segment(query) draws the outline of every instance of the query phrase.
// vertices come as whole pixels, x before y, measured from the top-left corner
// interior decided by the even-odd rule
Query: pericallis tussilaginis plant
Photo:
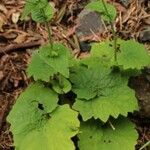
[[[112,24],[116,16],[116,11],[113,6],[104,2],[104,0],[96,1],[90,3],[85,7],[87,8],[101,13],[104,20],[112,25],[113,39],[111,40],[93,44],[90,57],[81,59],[73,59],[68,48],[61,44],[52,42],[49,23],[53,17],[54,12],[52,7],[47,0],[27,0],[23,14],[23,18],[30,14],[33,20],[41,23],[45,23],[48,30],[50,44],[47,44],[39,48],[37,52],[33,54],[31,62],[27,69],[27,73],[29,77],[33,77],[34,81],[19,97],[16,102],[7,119],[11,124],[10,128],[13,134],[15,150],[74,150],[78,147],[79,150],[134,150],[134,149],[138,135],[133,124],[127,118],[128,113],[133,112],[138,110],[138,105],[134,90],[128,87],[128,78],[135,73],[140,71],[143,67],[150,64],[150,58],[144,46],[135,41],[131,40],[125,41],[117,38],[115,31]],[[66,94],[74,93],[76,97],[74,101],[67,99]],[[77,145],[73,142],[72,138],[76,136],[77,137],[75,142]]]

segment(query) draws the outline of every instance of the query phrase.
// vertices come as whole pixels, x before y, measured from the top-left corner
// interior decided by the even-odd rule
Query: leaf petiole
[[[117,60],[117,37],[116,32],[114,28],[113,23],[111,20],[112,20],[107,8],[104,0],[102,0],[103,5],[106,13],[109,19],[109,22],[111,26],[113,36],[114,42],[113,46],[114,48],[114,59],[116,63]]]

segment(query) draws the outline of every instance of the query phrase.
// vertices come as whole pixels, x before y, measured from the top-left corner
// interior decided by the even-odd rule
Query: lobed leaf
[[[31,63],[27,69],[27,72],[29,76],[33,76],[35,80],[49,81],[50,77],[53,77],[53,75],[59,73],[66,77],[69,77],[69,52],[67,48],[61,44],[54,44],[52,49],[50,45],[47,45],[40,48],[38,53],[37,53],[33,55]],[[55,52],[55,57],[54,55]],[[57,52],[57,57],[56,55]]]
[[[87,120],[93,117],[96,119],[98,118],[105,122],[107,121],[110,116],[112,116],[116,118],[121,114],[127,117],[127,113],[138,109],[138,106],[134,91],[127,86],[128,82],[128,78],[120,75],[119,73],[113,73],[110,69],[106,67],[101,65],[97,62],[97,66],[96,63],[92,68],[92,66],[88,68],[84,66],[79,66],[75,68],[74,69],[71,73],[70,77],[71,81],[73,84],[72,88],[73,92],[77,94],[77,98],[73,106],[74,109],[79,111],[84,120]]]

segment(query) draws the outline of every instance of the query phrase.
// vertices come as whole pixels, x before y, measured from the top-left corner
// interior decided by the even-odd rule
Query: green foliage
[[[52,78],[55,74],[59,73],[66,77],[69,77],[69,51],[66,47],[61,44],[57,44],[59,43],[53,45],[53,49],[52,50],[51,45],[46,45],[40,48],[38,52],[39,53],[34,54],[32,58],[31,64],[29,66],[27,70],[29,76],[33,76],[34,78],[34,80],[40,80],[48,82],[50,79],[51,76]]]
[[[31,102],[30,99],[26,99],[22,97],[17,101],[17,102],[15,106],[11,112],[8,118],[8,121],[12,124],[11,127],[11,131],[13,132],[15,144],[17,150],[43,150],[43,146],[45,150],[53,150],[51,149],[58,150],[75,150],[74,145],[70,138],[74,136],[78,133],[79,122],[77,117],[78,113],[70,109],[68,105],[59,106],[54,110],[50,113],[44,109],[44,110],[39,109],[35,102]],[[51,97],[49,97],[50,99],[51,101]],[[47,104],[50,105],[51,103]]]
[[[62,76],[58,76],[58,79],[56,79],[52,81],[50,82],[52,82],[52,86],[53,90],[57,92],[58,94],[62,94],[67,93],[71,90],[72,86],[71,88],[71,83],[65,78]]]
[[[33,20],[37,22],[42,23],[48,21],[50,21],[52,19],[53,15],[53,10],[52,6],[48,5],[46,5],[46,7],[42,9],[36,9],[32,11],[32,15],[31,15]]]
[[[113,91],[111,92],[109,91],[113,89],[110,87],[115,87],[120,86],[120,82],[119,84],[115,81],[119,79],[121,80],[120,74],[111,73],[112,71],[111,69],[100,64],[100,62],[95,60],[95,64],[93,59],[93,63],[92,67],[91,64],[87,66],[81,66],[83,65],[76,66],[73,68],[70,76],[70,79],[73,84],[73,89],[72,87],[73,92],[77,94],[77,98],[81,99],[90,100],[93,98],[98,97],[102,95],[107,95],[108,92],[111,95]],[[122,81],[125,86],[127,83],[127,79],[124,83],[123,79]]]
[[[108,14],[106,11],[104,6],[102,2],[102,0],[97,1],[91,2],[85,7],[88,9],[99,12],[102,16],[102,17],[104,20],[109,22],[111,17],[111,21],[115,20],[115,19],[117,15],[117,13],[115,7],[107,3],[106,4],[107,10],[108,8]],[[109,12],[109,17],[108,15]]]
[[[34,83],[30,84],[28,88],[20,95],[7,118],[11,125],[10,128],[13,134],[14,140],[14,145],[17,150],[43,150],[43,145],[45,150],[75,150],[76,148],[71,138],[77,135],[79,139],[78,146],[80,150],[111,150],[133,150],[136,143],[137,135],[133,125],[125,118],[129,112],[133,112],[134,110],[138,110],[138,106],[134,91],[128,87],[128,80],[130,76],[136,75],[135,73],[139,73],[142,68],[150,64],[150,57],[143,45],[131,40],[126,41],[117,39],[117,52],[114,48],[114,40],[93,44],[90,57],[83,59],[76,59],[71,57],[68,49],[60,43],[52,43],[51,35],[48,22],[53,18],[53,10],[47,0],[28,0],[26,3],[22,18],[24,18],[30,14],[35,22],[45,22],[48,30],[50,44],[46,44],[45,46],[41,46],[37,52],[33,54],[31,61],[27,69],[27,73],[29,77],[33,77]],[[112,23],[116,16],[116,10],[111,4],[104,4],[102,0],[98,1],[89,3],[86,8],[97,11],[101,14],[104,20]],[[79,135],[79,123],[77,110],[79,112],[81,125]],[[115,55],[118,59],[113,59]]]
[[[98,57],[105,62],[107,62],[107,64],[111,66],[112,64],[113,66],[114,58],[113,60],[114,54],[114,50],[112,46],[109,45],[113,45],[113,42],[111,41],[104,41],[106,42],[96,43],[92,44],[91,52],[91,56],[94,57]]]
[[[121,50],[118,52],[118,60],[117,58],[118,65],[123,67],[123,69],[136,69],[140,70],[141,69],[145,66],[146,66],[150,65],[150,55],[149,57],[148,52],[145,48],[144,45],[141,44],[137,42],[130,40],[126,41],[122,40],[118,40],[118,43],[120,47],[119,49]]]
[[[117,47],[118,45],[117,60],[117,65],[121,68],[125,70],[131,69],[135,70],[140,70],[144,67],[149,65],[150,63],[150,57],[147,50],[145,49],[144,45],[141,44],[135,41],[131,40],[126,41],[119,39],[118,38]],[[92,47],[91,53],[92,57],[99,57],[103,59],[104,60],[109,61],[109,64],[111,64],[111,66],[116,65],[116,62],[114,62],[114,57],[113,52],[114,54],[114,48],[112,47],[113,43],[113,41],[105,41],[107,42],[97,43],[93,44]]]
[[[22,19],[25,19],[31,12],[32,19],[37,22],[42,23],[48,21],[50,21],[52,19],[54,12],[53,8],[50,4],[49,6],[48,0],[30,0],[26,1],[26,4],[22,15]]]
[[[112,116],[116,118],[121,114],[127,117],[127,113],[138,109],[137,101],[136,100],[135,96],[135,92],[127,86],[128,82],[128,78],[126,77],[121,76],[120,73],[114,73],[110,68],[103,66],[97,61],[96,61],[94,66],[90,67],[80,66],[73,68],[70,77],[70,79],[73,84],[72,88],[73,92],[77,94],[77,98],[75,103],[73,106],[74,109],[78,110],[83,118],[83,120],[87,120],[93,117],[96,119],[98,118],[105,122],[107,121],[110,116]]]
[[[110,124],[103,125],[97,121],[92,120],[85,122],[81,123],[81,132],[79,135],[79,143],[78,145],[80,150],[134,150],[134,147],[136,143],[136,139],[138,138],[138,134],[136,132],[134,128],[134,125],[126,119],[120,118],[116,120],[114,120],[111,122],[115,129],[113,130],[110,125]]]

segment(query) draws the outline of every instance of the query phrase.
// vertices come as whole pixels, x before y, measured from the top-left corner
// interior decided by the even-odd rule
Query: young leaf
[[[54,12],[54,11],[51,5],[47,4],[49,5],[46,5],[46,7],[39,9],[40,8],[36,9],[33,9],[32,13],[31,14],[33,20],[37,22],[42,23],[50,21],[52,19]]]
[[[59,73],[66,77],[70,76],[69,75],[69,52],[67,48],[61,44],[53,44],[53,50],[50,45],[48,45],[44,46],[39,49],[39,52],[34,55],[33,56],[31,63],[28,68],[27,71],[27,72],[29,76],[33,76],[35,80],[38,80],[49,81],[49,78],[54,75],[54,74]],[[55,56],[54,54],[55,52]]]
[[[32,11],[40,9],[42,9],[48,5],[48,0],[26,0],[26,2],[25,7],[23,11],[22,16],[21,18],[24,19],[31,13],[32,13]]]
[[[72,84],[73,82],[72,90],[77,94],[77,98],[76,101],[73,106],[74,109],[78,110],[83,118],[83,120],[87,120],[93,117],[96,119],[98,118],[105,122],[107,121],[110,116],[117,118],[119,114],[125,115],[126,117],[128,112],[133,112],[133,111],[138,109],[138,106],[137,101],[135,97],[135,92],[127,86],[128,82],[128,78],[124,77],[123,77],[118,73],[112,73],[110,69],[103,66],[95,63],[95,66],[87,68],[88,67],[80,66],[73,69],[75,70],[71,73],[70,77]]]
[[[117,15],[117,13],[115,7],[107,3],[106,4],[107,9],[109,14],[109,17],[102,2],[102,0],[100,0],[98,1],[91,2],[85,7],[88,9],[99,12],[102,16],[102,17],[106,22],[107,20],[107,22],[115,20],[115,19]],[[110,19],[111,17],[111,20]]]
[[[78,145],[80,150],[131,150],[135,149],[136,141],[138,137],[138,135],[135,129],[134,130],[134,125],[126,119],[122,118],[118,118],[120,119],[114,120],[112,122],[113,127],[114,125],[115,130],[113,130],[109,124],[105,125],[103,125],[96,121],[92,120],[85,122],[81,124],[81,132],[79,135],[79,143]]]
[[[71,89],[71,84],[67,79],[62,76],[61,77],[60,75],[58,80],[53,80],[52,83],[52,87],[54,91],[60,94],[63,94],[69,92]]]
[[[21,150],[43,150],[43,146],[45,150],[51,150],[53,149],[58,150],[62,149],[63,150],[74,150],[74,146],[72,141],[69,139],[78,133],[79,122],[77,118],[78,114],[78,113],[70,109],[68,105],[58,106],[57,105],[58,98],[56,93],[40,84],[41,83],[35,83],[28,87],[26,91],[20,96],[9,115],[7,119],[11,124],[10,128],[13,134],[15,148]]]

